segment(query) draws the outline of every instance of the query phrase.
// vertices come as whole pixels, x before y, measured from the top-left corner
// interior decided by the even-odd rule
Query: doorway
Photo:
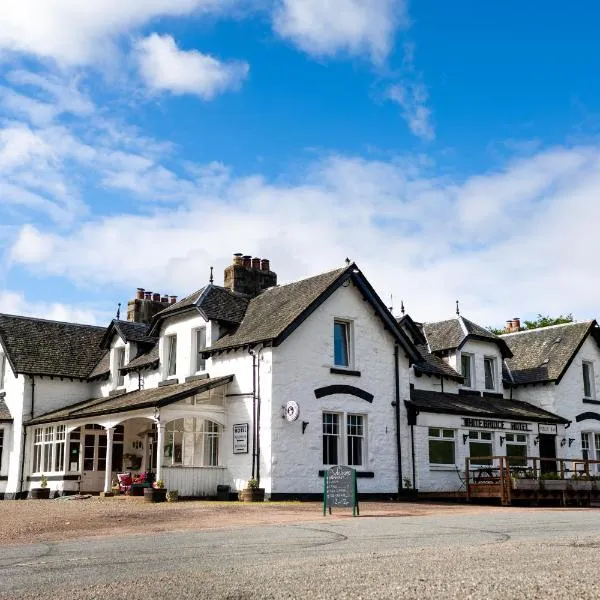
[[[556,461],[551,459],[556,459],[556,436],[549,434],[539,434],[539,445],[540,459],[549,459],[551,460],[540,460],[540,469],[542,474],[557,472],[557,465]]]

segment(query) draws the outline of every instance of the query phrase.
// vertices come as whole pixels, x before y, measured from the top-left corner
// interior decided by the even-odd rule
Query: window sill
[[[439,471],[456,472],[458,468],[456,465],[429,465],[429,470],[432,471]]]
[[[179,382],[177,378],[170,378],[172,379],[167,379],[159,382],[157,387],[163,387],[171,385],[178,384]]]
[[[585,396],[582,400],[583,403],[593,404],[600,405],[600,400],[597,400],[593,398],[585,398]]]
[[[356,471],[356,477],[359,478],[367,478],[372,479],[375,475],[373,471]],[[325,472],[329,469],[322,469],[318,471],[319,478],[320,477],[324,477]],[[337,465],[331,465],[333,466],[331,467],[335,466]],[[355,467],[350,467],[353,468]]]
[[[357,370],[353,370],[348,368],[340,367],[331,367],[330,369],[330,373],[335,374],[349,376],[359,377],[361,376],[361,372]]]

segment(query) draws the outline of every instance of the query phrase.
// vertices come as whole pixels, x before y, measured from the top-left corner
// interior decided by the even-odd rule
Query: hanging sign
[[[233,424],[233,454],[239,454],[248,453],[248,423],[241,424]]]
[[[299,407],[296,401],[291,400],[287,402],[285,410],[286,415],[286,419],[290,422],[297,420],[299,413]]]
[[[331,468],[324,473],[324,493],[323,514],[325,515],[328,508],[331,515],[331,507],[352,507],[353,512],[353,516],[359,515],[359,508],[356,477],[356,472],[353,468],[339,465]]]

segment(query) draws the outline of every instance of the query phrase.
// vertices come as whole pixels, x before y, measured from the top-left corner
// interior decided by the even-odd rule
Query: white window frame
[[[6,373],[6,366],[7,362],[6,355],[2,352],[0,352],[0,390],[4,390],[4,384]]]
[[[171,334],[166,336],[165,337],[165,349],[164,353],[165,357],[165,378],[172,378],[177,377],[177,334]],[[172,362],[172,356],[174,350],[174,359]],[[171,366],[173,366],[173,370],[171,373]]]
[[[349,466],[353,468],[363,469],[368,467],[368,415],[361,413],[333,411],[323,410],[321,421],[322,425],[321,440],[321,460],[322,464],[325,468],[337,465]],[[337,462],[324,462],[324,453],[325,436],[335,436],[337,440],[336,444]],[[349,447],[354,441],[360,439],[361,452],[360,463],[350,464],[350,456]],[[325,423],[325,415],[330,415],[337,418],[337,433],[330,433],[326,431],[326,427],[334,423]],[[352,423],[353,420],[358,422]]]
[[[490,445],[490,452],[487,456],[494,456],[494,439],[493,432],[488,430],[469,430],[468,435],[469,453],[469,457],[472,457],[471,443]],[[471,465],[491,465],[493,460],[489,459],[481,462],[474,462],[471,460]]]
[[[505,435],[504,445],[505,447],[505,454],[507,458],[516,458],[514,457],[509,457],[508,452],[508,446],[521,446],[525,447],[525,453],[523,459],[526,465],[527,461],[526,458],[529,454],[529,437],[526,433],[510,432],[506,432]],[[509,466],[519,466],[518,463],[513,463]]]
[[[463,358],[467,359],[469,363],[469,381],[467,382],[466,376],[462,386],[471,389],[475,389],[475,380],[474,359],[474,355],[470,353],[465,352],[461,352],[460,358],[461,362],[461,373],[464,378],[463,367]]]
[[[188,417],[173,420],[167,423],[165,432],[166,438],[163,460],[164,466],[209,467],[217,467],[221,465],[222,443],[222,435],[223,429],[221,425],[215,421],[199,417]],[[200,457],[200,464],[197,464],[196,457]],[[187,454],[191,454],[191,458]]]
[[[456,431],[454,428],[448,427],[428,427],[428,461],[431,468],[446,468],[450,467],[455,468],[456,464],[457,454]],[[431,462],[431,449],[430,444],[437,441],[452,442],[453,446],[453,462],[444,463],[436,462]],[[437,434],[431,433],[436,430],[439,430]]]
[[[594,371],[594,366],[592,361],[583,360],[582,363],[583,392],[583,397],[587,399],[594,399],[596,396],[595,384]],[[590,393],[588,396],[586,393],[586,368],[587,367],[588,384]]]
[[[119,388],[124,387],[125,383],[125,375],[120,373],[120,369],[125,366],[126,356],[126,347],[116,347],[114,350],[114,388]]]
[[[32,464],[32,473],[36,474],[55,473],[64,473],[66,460],[66,425],[59,425],[57,426],[48,426],[38,427],[34,429],[33,441]],[[58,469],[57,466],[62,466],[62,469]]]
[[[206,359],[202,358],[200,352],[207,347],[206,336],[207,332],[205,327],[194,329],[194,338],[193,345],[194,349],[193,356],[194,363],[192,366],[193,372],[198,373],[206,372]],[[203,346],[201,343],[201,337],[203,333],[204,341]]]
[[[495,357],[489,356],[484,356],[484,384],[485,390],[489,391],[493,391],[497,389],[497,362]],[[487,382],[486,365],[489,361],[491,372],[492,386],[488,387]]]
[[[340,369],[354,369],[354,326],[352,320],[340,318],[334,318],[333,339],[333,367]],[[347,364],[338,364],[336,361],[336,346],[335,339],[336,341],[335,333],[337,325],[341,325],[344,327],[347,358]]]
[[[600,460],[600,432],[596,431],[582,431],[581,436],[582,457],[586,460],[586,452],[588,460]],[[593,465],[590,465],[590,472],[596,473],[600,473],[600,464]]]

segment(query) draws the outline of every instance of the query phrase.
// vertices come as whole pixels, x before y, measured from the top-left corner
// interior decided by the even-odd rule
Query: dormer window
[[[484,357],[485,390],[494,390],[496,387],[496,379],[495,375],[496,371],[496,363],[495,358],[491,357]]]
[[[593,369],[593,364],[585,360],[582,364],[582,369],[584,392],[584,398],[594,398],[595,396],[594,374]]]
[[[472,365],[473,357],[471,354],[461,353],[461,372],[464,378],[464,383],[462,384],[466,387],[473,387],[472,369]]]
[[[206,367],[206,360],[202,357],[202,352],[206,347],[206,328],[196,329],[196,363],[195,368],[196,372],[205,371]]]
[[[4,383],[6,367],[6,357],[4,354],[0,353],[0,390],[4,389]]]
[[[166,341],[167,351],[166,355],[167,373],[167,377],[176,376],[177,354],[177,335],[167,336]]]
[[[125,383],[125,379],[124,374],[120,371],[125,365],[125,348],[115,348],[115,377],[116,387],[123,387]]]

